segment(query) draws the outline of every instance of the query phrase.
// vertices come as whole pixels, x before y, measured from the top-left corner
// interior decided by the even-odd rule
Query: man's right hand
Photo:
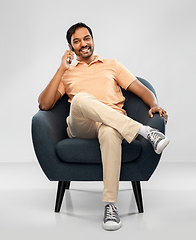
[[[67,50],[63,56],[62,58],[61,65],[61,66],[64,70],[65,71],[69,69],[71,63],[74,58],[74,52],[70,50]],[[69,60],[70,58],[70,62]]]
[[[60,99],[61,95],[58,90],[58,87],[62,77],[65,71],[67,71],[70,67],[71,61],[74,59],[74,52],[70,50],[67,50],[63,56],[62,59],[61,64],[59,68],[53,78],[49,83],[45,89],[43,90],[38,99],[39,104],[39,108],[42,110],[48,110],[52,108],[59,99]],[[67,61],[70,57],[70,62],[68,61]]]

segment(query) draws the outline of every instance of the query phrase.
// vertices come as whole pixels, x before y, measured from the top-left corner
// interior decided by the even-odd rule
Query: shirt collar
[[[103,59],[101,58],[97,55],[95,55],[95,59],[89,64],[89,66],[96,62],[102,62],[103,64]],[[73,65],[73,66],[77,66],[79,64],[83,63],[83,61],[79,61],[76,59]]]

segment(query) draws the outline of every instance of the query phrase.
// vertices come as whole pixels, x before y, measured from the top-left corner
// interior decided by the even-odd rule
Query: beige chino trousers
[[[105,202],[117,202],[119,183],[121,164],[121,144],[123,139],[125,139],[130,143],[136,136],[141,126],[141,124],[126,116],[106,105],[102,103],[97,100],[91,95],[87,93],[79,93],[74,96],[71,104],[69,117],[67,119],[68,126],[67,131],[69,137],[74,138],[91,139],[98,138],[100,145],[101,154],[102,158],[103,172],[103,181],[104,185],[103,196],[102,200]]]

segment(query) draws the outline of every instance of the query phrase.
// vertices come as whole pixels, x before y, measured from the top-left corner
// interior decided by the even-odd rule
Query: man
[[[124,98],[119,86],[132,92],[141,98],[150,108],[149,113],[151,118],[157,111],[161,116],[163,115],[167,124],[167,116],[166,111],[158,106],[157,101],[153,93],[141,83],[122,65],[115,60],[109,59],[103,59],[93,54],[94,50],[94,43],[92,31],[88,26],[83,23],[78,23],[70,27],[67,33],[67,39],[70,50],[66,51],[62,58],[61,64],[53,78],[44,90],[40,95],[38,100],[40,110],[50,110],[63,95],[67,93],[69,97],[69,102],[71,102],[70,113],[67,122],[68,126],[67,131],[69,138],[81,138],[88,139],[99,138],[103,168],[103,180],[104,184],[103,197],[105,204],[105,208],[103,224],[103,228],[107,230],[116,230],[120,228],[122,223],[119,217],[116,205],[117,200],[121,163],[121,143],[124,138],[130,143],[139,134],[146,138],[151,142],[156,153],[160,154],[169,142],[168,138],[158,131],[135,121],[126,116],[126,112],[123,108]],[[76,61],[72,66],[71,63],[74,58],[74,54],[76,54]]]

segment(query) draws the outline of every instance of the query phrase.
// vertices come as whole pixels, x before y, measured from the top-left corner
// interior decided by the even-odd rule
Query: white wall
[[[195,80],[196,34],[195,27],[196,17],[195,12],[196,0],[131,0],[111,1],[104,0],[94,1],[88,0],[84,1],[48,0],[3,0],[0,4],[0,27],[1,31],[0,46],[0,63],[1,69],[0,86],[1,92],[0,96],[1,110],[0,139],[0,162],[6,161],[36,161],[32,146],[30,130],[31,118],[37,111],[37,97],[53,76],[60,63],[62,55],[67,48],[67,44],[64,38],[66,30],[74,23],[82,21],[91,27],[94,33],[95,47],[95,54],[99,54],[103,58],[114,58],[126,66],[134,75],[143,77],[150,81],[157,91],[160,105],[168,111],[169,117],[169,123],[167,129],[167,134],[172,141],[162,156],[162,161],[196,161],[194,154],[195,137],[194,120],[196,116],[195,109]]]

